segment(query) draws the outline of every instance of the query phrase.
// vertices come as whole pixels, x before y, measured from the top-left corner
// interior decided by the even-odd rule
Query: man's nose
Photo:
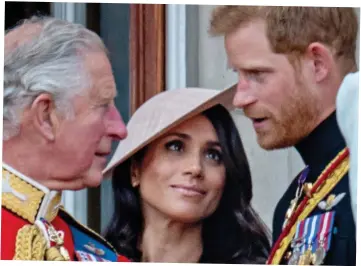
[[[249,83],[247,80],[243,79],[239,79],[238,83],[237,84],[236,92],[233,99],[233,105],[238,108],[243,108],[255,102],[256,101],[256,97],[252,94]]]
[[[113,106],[115,105],[111,106],[108,114],[107,131],[108,136],[109,136],[115,140],[121,140],[127,137],[127,129],[125,124],[119,112],[115,106]]]

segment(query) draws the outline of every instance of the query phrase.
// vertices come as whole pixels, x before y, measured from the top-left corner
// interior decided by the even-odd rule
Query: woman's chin
[[[198,223],[202,220],[206,218],[203,214],[199,213],[199,211],[196,212],[192,211],[193,212],[182,210],[184,211],[181,210],[177,211],[172,211],[172,213],[169,213],[168,216],[169,216],[171,220],[176,221],[182,223]]]

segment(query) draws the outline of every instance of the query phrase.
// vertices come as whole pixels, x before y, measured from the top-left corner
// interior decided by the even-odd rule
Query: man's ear
[[[56,109],[54,101],[51,95],[47,93],[42,93],[34,100],[31,106],[31,112],[33,115],[33,122],[34,126],[38,131],[41,135],[49,141],[54,141],[55,139],[56,131],[59,126],[59,118]]]
[[[334,64],[332,51],[326,46],[320,43],[316,42],[314,42],[309,45],[306,51],[306,55],[307,57],[311,62],[312,69],[312,73],[316,82],[321,82],[328,77],[329,74],[333,64]]]

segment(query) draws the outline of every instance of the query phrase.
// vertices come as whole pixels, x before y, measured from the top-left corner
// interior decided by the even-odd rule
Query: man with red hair
[[[352,8],[304,7],[229,6],[221,6],[214,10],[210,24],[210,34],[224,36],[226,53],[230,64],[238,76],[237,90],[233,100],[234,105],[244,110],[244,114],[252,120],[259,145],[266,150],[280,149],[294,146],[307,166],[292,182],[281,198],[275,210],[273,222],[273,237],[274,245],[268,260],[270,264],[284,263],[302,265],[306,264],[347,265],[355,265],[356,255],[355,223],[352,216],[348,175],[349,157],[345,142],[337,124],[335,110],[337,92],[346,74],[357,71],[355,53],[358,25],[356,14]]]

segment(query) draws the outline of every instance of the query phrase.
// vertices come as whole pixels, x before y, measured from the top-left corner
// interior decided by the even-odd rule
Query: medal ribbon
[[[301,250],[303,254],[307,249],[311,248],[312,250],[314,240],[316,235],[316,227],[317,217],[319,216],[313,216],[311,217],[306,219],[306,223],[308,226],[307,230],[304,231],[306,231],[305,236],[306,241],[305,245],[304,245]]]
[[[322,242],[323,242],[323,248],[327,251],[329,250],[331,243],[332,234],[332,230],[334,222],[335,212],[328,212],[324,214],[323,214],[321,226],[321,232],[316,242],[319,244]]]
[[[272,249],[269,257],[266,264],[279,264],[294,235],[296,227],[295,223],[296,223],[298,219],[305,219],[310,212],[314,209],[324,196],[328,194],[345,175],[349,168],[349,150],[345,147],[336,157],[324,170],[320,175],[310,191],[311,197],[305,196],[304,198],[293,214],[288,223],[285,227]]]
[[[315,224],[316,230],[318,233],[314,238],[312,245],[312,253],[315,253],[318,247],[319,247],[318,243],[319,244],[320,235],[322,231],[322,224],[324,220],[325,214],[321,214],[323,215],[318,215],[314,216],[316,221]]]
[[[298,223],[297,226],[296,232],[294,240],[296,245],[298,244],[298,242],[302,240],[301,237],[303,235],[304,221],[302,221]]]

